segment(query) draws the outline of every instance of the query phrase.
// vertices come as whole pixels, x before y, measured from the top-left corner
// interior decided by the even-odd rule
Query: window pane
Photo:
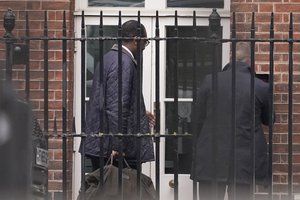
[[[87,42],[86,63],[86,70],[87,68],[86,75],[87,76],[86,83],[86,93],[88,97],[89,97],[92,85],[92,82],[94,74],[94,70],[97,65],[99,62],[99,40],[88,40]],[[117,37],[118,31],[118,27],[116,26],[104,26],[103,29],[103,35],[109,37]],[[99,26],[93,25],[89,25],[91,26],[87,26],[87,37],[99,37]],[[117,42],[113,40],[105,40],[103,43],[104,54],[110,50],[112,46]]]
[[[178,73],[178,94],[179,98],[192,98],[193,75],[194,51],[195,53],[194,45],[196,41],[196,81],[197,85],[203,80],[204,76],[212,72],[213,66],[213,59],[218,59],[218,63],[221,63],[223,57],[214,58],[213,45],[209,43],[187,39],[183,40],[178,40],[178,48],[176,53],[176,42],[173,40],[167,40],[167,53],[166,80],[166,98],[174,98],[174,64],[177,59]],[[190,172],[192,157],[192,147],[193,145],[192,138],[182,138],[178,139],[177,147],[176,146],[175,139],[171,138],[166,138],[165,160],[165,173],[170,174],[174,174],[174,152],[176,147],[178,150],[179,168],[179,174],[189,174]],[[178,134],[191,133],[191,112],[192,102],[178,102]],[[165,117],[166,121],[166,133],[171,135],[174,128],[174,102],[166,102],[166,113]],[[193,36],[193,27],[189,26],[180,26],[178,30],[179,37],[183,37],[187,38]],[[209,38],[209,27],[199,27],[197,29],[197,36],[203,38]],[[174,37],[175,35],[174,27],[172,26],[166,28],[167,33],[167,37]],[[222,55],[222,45],[218,45],[218,55]],[[221,65],[219,70],[221,71]]]
[[[88,0],[88,6],[93,6],[110,7],[144,7],[144,0]]]
[[[189,174],[191,166],[192,158],[192,151],[193,141],[191,137],[179,138],[166,138],[165,157],[165,174],[174,174],[174,154],[176,146],[175,140],[178,139],[177,147],[179,163],[179,174]],[[180,134],[191,133],[191,109],[192,103],[188,102],[179,102],[178,107],[178,118],[179,122],[178,133]],[[173,128],[173,116],[174,102],[166,102],[166,134],[173,134],[170,132]]]
[[[203,8],[224,8],[224,0],[167,0],[167,7],[188,7],[192,8],[196,7]]]
[[[178,40],[178,50],[179,51],[175,52],[176,48],[176,42],[173,40],[167,40],[167,46],[166,79],[166,98],[173,98],[174,88],[174,65],[177,55],[178,79],[178,98],[192,98],[193,74],[193,57],[195,49],[194,48],[194,43],[197,42],[196,49],[196,82],[201,81],[206,74],[210,73],[212,69],[213,57],[213,50],[212,46],[207,43],[202,42],[189,39],[183,40]],[[192,26],[182,26],[178,27],[178,31],[179,37],[186,37],[184,38],[193,37],[194,34]],[[205,26],[205,27],[198,26],[197,29],[197,37],[208,38],[209,27]],[[170,26],[166,28],[167,32],[167,37],[174,37],[175,35],[174,26]],[[222,55],[222,49],[220,44],[220,47],[218,55]],[[220,64],[222,60],[221,56],[218,58]]]

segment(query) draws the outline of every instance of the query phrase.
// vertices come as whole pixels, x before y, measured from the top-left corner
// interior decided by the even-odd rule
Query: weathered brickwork
[[[13,33],[16,38],[24,37],[26,25],[26,11],[28,12],[30,35],[32,37],[42,37],[44,34],[44,17],[47,16],[48,22],[48,37],[62,37],[63,21],[63,12],[66,11],[67,31],[67,37],[74,37],[73,18],[73,9],[74,4],[72,0],[43,0],[39,1],[9,0],[0,2],[0,16],[4,15],[8,8],[12,9],[16,17],[16,24]],[[62,127],[62,41],[49,41],[49,106],[49,132],[53,132],[55,118],[57,121],[57,128],[61,133]],[[44,78],[44,58],[43,41],[39,40],[30,41],[30,100],[34,113],[39,120],[42,129],[44,126]],[[49,180],[49,199],[56,199],[61,196],[62,184],[62,140],[53,138],[49,140],[49,170],[48,174]],[[73,42],[68,42],[67,60],[68,92],[68,118],[72,120],[73,78]],[[13,65],[13,79],[18,91],[18,96],[24,99],[25,81],[24,83],[25,72],[25,65]],[[2,41],[0,44],[0,64],[5,67],[5,45]],[[68,171],[68,188],[71,193],[71,166],[72,161],[68,160]],[[0,37],[3,37],[5,31],[1,25],[0,30]],[[72,124],[70,120],[68,122],[68,130],[70,130]],[[0,24],[3,24],[3,17],[0,17]],[[71,149],[72,145],[70,140],[68,147]]]
[[[294,39],[300,39],[300,0],[232,0],[231,5],[231,12],[236,12],[237,32],[237,38],[250,38],[250,31],[252,12],[255,12],[256,34],[256,38],[269,39],[270,20],[271,12],[274,12],[274,22],[275,38],[280,39],[288,39],[289,31],[290,12],[293,12],[294,24]],[[67,27],[67,33],[68,37],[74,37],[74,20],[73,16],[74,6],[74,0],[26,0],[8,0],[6,1],[0,1],[0,16],[3,16],[7,9],[11,8],[16,16],[16,24],[13,34],[17,37],[23,37],[25,34],[25,21],[26,11],[28,11],[29,20],[30,36],[35,37],[41,37],[44,33],[44,21],[45,11],[47,11],[48,25],[48,33],[49,37],[62,37],[62,27],[63,11],[66,11]],[[276,122],[274,128],[274,191],[276,195],[275,199],[283,199],[287,191],[287,164],[288,100],[288,43],[280,43],[275,45],[274,63],[275,77],[275,97]],[[57,121],[58,130],[61,130],[62,114],[62,50],[61,52],[62,45],[61,41],[49,41],[49,48],[49,131],[53,131],[55,117]],[[44,53],[42,40],[30,41],[30,68],[31,74],[30,91],[30,97],[33,109],[35,114],[38,118],[41,125],[43,128],[43,111],[44,107],[43,92],[43,66]],[[296,43],[294,47],[294,92],[293,99],[294,103],[293,108],[293,143],[294,153],[293,162],[294,173],[293,177],[295,186],[299,185],[300,181],[300,86],[300,44]],[[61,151],[62,143],[60,139],[53,138],[49,140],[49,199],[58,199],[62,188],[62,153]],[[68,67],[68,130],[71,130],[71,126],[73,91],[73,74],[74,60],[73,56],[74,48],[73,41],[68,43],[67,69]],[[260,42],[256,44],[256,68],[259,73],[269,73],[269,43]],[[24,81],[24,65],[15,65],[13,69],[13,77],[19,96],[24,97],[25,82]],[[5,66],[5,46],[3,42],[0,43],[0,65]],[[68,167],[68,188],[71,193],[71,181],[72,160],[69,158]],[[0,30],[0,38],[4,35],[5,31],[1,25]],[[0,17],[0,23],[3,24],[3,17]],[[296,186],[294,191],[300,193]],[[70,142],[69,149],[73,146]]]
[[[300,0],[232,0],[231,7],[231,13],[236,12],[237,37],[245,39],[250,37],[250,32],[252,13],[255,12],[255,23],[256,37],[262,39],[268,39],[270,36],[270,23],[271,13],[274,12],[274,23],[275,39],[288,39],[289,33],[290,13],[293,12],[293,19],[294,39],[300,39],[300,17],[299,13],[300,9]],[[275,83],[274,87],[275,97],[276,122],[274,128],[274,157],[274,163],[273,165],[274,175],[273,174],[275,199],[285,199],[287,191],[288,175],[288,138],[288,93],[289,65],[288,42],[284,43],[278,43],[275,45],[274,62]],[[294,84],[293,88],[294,92],[293,99],[293,154],[293,180],[295,187],[294,193],[299,193],[300,173],[299,163],[300,143],[299,142],[300,134],[299,124],[300,108],[299,104],[300,100],[299,92],[300,56],[299,50],[300,44],[295,42],[294,47],[293,61],[294,63]],[[259,73],[269,73],[269,43],[258,42],[256,46],[255,54],[256,58],[256,68]]]

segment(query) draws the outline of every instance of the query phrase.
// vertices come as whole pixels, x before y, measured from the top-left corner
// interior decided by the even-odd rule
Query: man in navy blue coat
[[[254,132],[252,132],[251,91],[250,50],[249,43],[237,43],[236,60],[236,70],[235,115],[236,131],[235,136],[232,126],[232,73],[232,65],[228,64],[225,71],[217,73],[214,87],[217,91],[213,91],[213,79],[212,75],[206,76],[198,91],[195,114],[197,124],[195,129],[196,145],[195,144],[193,163],[191,173],[191,178],[199,183],[199,189],[200,199],[224,199],[226,184],[228,187],[229,199],[233,199],[234,192],[233,183],[235,178],[236,184],[236,200],[249,200],[251,195],[250,186],[253,175],[252,149],[253,141],[255,137],[255,178],[256,184],[266,184],[268,179],[267,145],[262,126],[262,124],[268,125],[269,121],[269,88],[268,84],[255,77],[254,91],[255,89],[255,119]],[[213,189],[217,188],[217,194]],[[212,99],[215,95],[215,101]]]
[[[147,35],[145,27],[137,21],[131,20],[126,22],[122,26],[122,56],[122,114],[122,134],[135,134],[139,133],[144,134],[150,133],[149,125],[153,125],[155,120],[153,115],[146,111],[143,96],[141,94],[140,109],[140,131],[137,125],[138,122],[137,117],[137,85],[139,84],[137,81],[137,58],[140,58],[138,44],[142,52],[149,43],[149,41],[145,39],[138,40],[137,38],[140,34],[139,27],[141,27],[141,37],[146,39]],[[89,105],[86,118],[86,134],[98,134],[102,127],[105,134],[117,134],[118,132],[118,70],[118,45],[114,45],[110,51],[104,55],[103,85],[100,83],[99,70],[99,65],[95,71]],[[116,137],[105,137],[103,146],[104,150],[104,157],[108,159],[110,155],[117,156],[119,152],[123,152],[126,159],[132,168],[136,168],[137,153],[140,151],[141,161],[145,162],[154,160],[153,143],[152,138],[148,137],[141,138],[140,150],[137,144],[135,138],[123,137],[121,146],[120,140]],[[93,169],[99,168],[99,159],[100,147],[99,138],[87,136],[85,146],[85,152],[86,156],[90,157],[92,161]],[[100,109],[104,110],[104,124],[100,124]]]

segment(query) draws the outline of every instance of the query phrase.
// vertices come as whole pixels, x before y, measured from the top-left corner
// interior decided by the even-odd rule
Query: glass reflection
[[[203,78],[206,74],[210,73],[212,68],[212,59],[213,51],[212,46],[207,43],[190,39],[183,40],[178,40],[178,52],[175,52],[176,48],[176,42],[173,40],[167,40],[167,48],[166,75],[166,98],[173,98],[174,88],[174,66],[177,55],[178,77],[178,98],[192,98],[193,77],[194,53],[196,49],[196,78],[196,83],[201,82]],[[193,27],[189,26],[182,26],[178,27],[178,31],[179,37],[193,37]],[[197,29],[197,37],[202,38],[208,38],[208,34],[209,29],[207,26],[203,27],[199,26]],[[174,37],[175,35],[174,26],[170,26],[166,28],[167,32],[167,37]],[[222,50],[220,47],[219,51],[219,55],[221,55]],[[194,45],[195,41],[197,44],[194,50]],[[222,58],[220,56],[219,63],[220,63]]]
[[[168,40],[167,44],[166,89],[166,98],[174,98],[174,65],[177,59],[178,73],[178,98],[193,98],[193,78],[194,52],[196,55],[195,59],[196,83],[198,86],[207,74],[211,73],[213,68],[213,59],[218,59],[218,63],[221,63],[223,57],[214,58],[213,47],[210,43],[188,39],[188,37],[194,37],[193,27],[189,26],[178,27],[178,33],[179,37],[185,37],[185,40],[178,40],[177,53],[176,50],[176,42],[173,40]],[[179,163],[179,174],[189,174],[191,166],[193,141],[191,137],[187,137],[183,138],[179,138],[177,146],[174,138],[166,138],[165,155],[165,174],[174,174],[174,153],[177,147]],[[178,133],[183,134],[187,133],[191,134],[191,118],[192,102],[178,102]],[[175,106],[174,102],[165,102],[166,111],[165,115],[166,123],[166,134],[173,134],[171,130],[174,130],[174,114]],[[197,37],[202,38],[209,38],[209,27],[199,27],[197,29]],[[166,27],[167,37],[175,37],[174,25],[169,27]],[[222,45],[219,45],[218,55],[222,55]]]
[[[167,7],[185,7],[192,8],[196,7],[201,8],[224,8],[224,0],[167,0]]]
[[[190,174],[190,168],[192,160],[192,151],[193,141],[191,137],[186,137],[184,138],[178,138],[177,149],[178,153],[179,165],[179,174]],[[179,122],[178,133],[180,134],[191,133],[191,111],[192,103],[188,102],[178,102],[178,118]],[[174,173],[174,164],[173,162],[175,146],[175,138],[166,138],[165,157],[165,173],[170,174]],[[169,101],[166,105],[166,133],[171,134],[170,130],[172,130],[173,124],[173,115],[174,103]]]
[[[97,6],[106,7],[144,7],[144,0],[88,0],[88,6],[93,7]]]
[[[89,98],[91,88],[92,86],[92,82],[94,74],[94,70],[97,65],[99,62],[99,41],[97,40],[88,40],[87,43],[86,64],[86,90],[86,94]],[[117,37],[118,31],[118,27],[116,26],[104,26],[103,29],[103,33],[104,37]],[[99,26],[94,25],[91,25],[87,26],[87,37],[99,37]],[[116,41],[112,40],[105,40],[103,43],[104,54],[108,52]]]

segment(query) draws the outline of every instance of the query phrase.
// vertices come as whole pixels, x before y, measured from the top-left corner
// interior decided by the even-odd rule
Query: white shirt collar
[[[126,46],[122,45],[123,48],[128,52],[129,52],[129,53],[132,57],[134,60],[134,57],[132,53]]]

